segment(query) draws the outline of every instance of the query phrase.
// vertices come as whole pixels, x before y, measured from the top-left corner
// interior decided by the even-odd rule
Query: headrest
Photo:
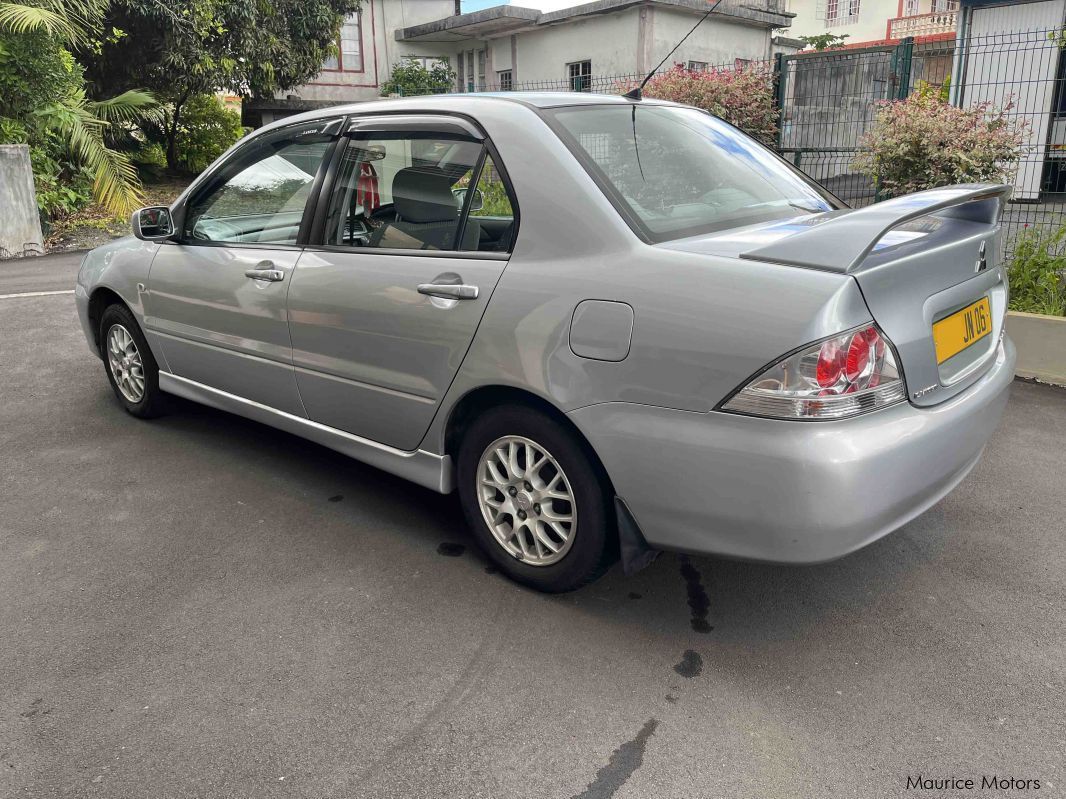
[[[394,178],[392,190],[395,211],[405,222],[424,223],[456,220],[459,212],[451,188],[451,180],[440,168],[427,166],[402,168]]]

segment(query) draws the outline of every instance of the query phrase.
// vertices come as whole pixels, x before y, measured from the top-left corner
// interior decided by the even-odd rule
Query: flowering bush
[[[731,70],[691,71],[679,66],[652,78],[644,88],[643,94],[648,97],[668,100],[694,106],[706,110],[737,127],[768,145],[776,143],[777,119],[771,70],[760,66]],[[632,89],[632,84],[615,87],[623,92]]]
[[[923,87],[905,100],[883,102],[876,115],[874,125],[860,140],[860,151],[853,164],[859,171],[873,179],[881,196],[887,198],[945,185],[970,182],[1006,182],[1012,179],[1021,153],[1025,122],[1015,123],[1007,115],[1012,105],[998,110],[987,102],[960,109],[941,100],[939,87]]]

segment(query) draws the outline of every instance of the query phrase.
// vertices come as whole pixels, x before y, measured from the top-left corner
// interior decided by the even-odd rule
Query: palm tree
[[[82,86],[33,112],[34,122],[45,130],[54,132],[60,136],[71,159],[88,167],[94,175],[93,193],[95,201],[116,215],[128,214],[142,202],[142,189],[136,170],[128,155],[108,146],[108,136],[117,128],[126,127],[139,121],[159,119],[160,109],[153,96],[147,92],[129,91],[104,101],[90,101]],[[21,3],[0,2],[0,29],[16,34],[45,33],[60,46],[75,48],[88,45],[107,8],[108,0],[31,0]]]

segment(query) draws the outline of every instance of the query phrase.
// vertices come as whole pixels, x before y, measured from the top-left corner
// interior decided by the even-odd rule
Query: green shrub
[[[204,170],[225,151],[244,135],[239,113],[225,107],[216,95],[204,94],[191,97],[183,107],[177,133],[176,144],[180,166],[189,172],[198,173]]]
[[[997,109],[987,102],[962,109],[942,101],[942,87],[927,84],[904,100],[882,103],[872,127],[860,140],[860,151],[854,162],[855,167],[874,181],[881,198],[901,196],[916,191],[954,184],[972,182],[1010,182],[1021,153],[1025,123],[1015,123],[1008,116],[1009,108]]]
[[[130,155],[142,179],[149,175],[155,177],[161,176],[167,168],[166,152],[162,144],[155,142],[146,142]]]
[[[396,94],[407,96],[449,93],[454,90],[456,76],[447,63],[442,61],[434,64],[432,68],[427,68],[419,62],[406,60],[393,65],[389,79],[381,85],[381,96]]]
[[[1008,267],[1010,295],[1009,306],[1011,310],[1062,316],[1066,316],[1066,286],[1063,281],[1066,270],[1066,225],[1055,229],[1026,228],[1015,241],[1012,257]]]

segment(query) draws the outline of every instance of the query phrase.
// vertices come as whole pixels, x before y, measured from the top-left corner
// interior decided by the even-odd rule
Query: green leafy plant
[[[823,34],[797,37],[807,46],[817,51],[822,51],[836,49],[843,47],[845,39],[849,38],[850,34],[844,34],[840,35],[829,33]]]
[[[1066,316],[1066,225],[1056,228],[1026,228],[1016,239],[1008,271],[1010,294],[1009,306],[1011,310],[1061,316]]]
[[[456,75],[445,61],[437,61],[431,68],[426,68],[420,62],[405,60],[393,65],[389,79],[381,85],[381,96],[387,96],[395,94],[406,96],[448,93],[454,90]]]
[[[655,76],[646,85],[642,93],[647,97],[670,100],[704,109],[730,123],[770,146],[776,142],[777,116],[771,70],[762,66],[751,66],[739,69],[699,71],[688,70],[677,64],[673,69]],[[615,90],[622,93],[634,87],[634,82],[616,85]]]
[[[225,107],[216,95],[209,94],[193,96],[186,104],[185,112],[178,127],[176,142],[180,168],[192,173],[199,173],[205,169],[244,134],[239,113]]]
[[[859,142],[860,150],[853,163],[856,169],[873,180],[882,199],[931,188],[965,182],[1010,182],[1021,154],[1026,123],[1012,120],[1008,113],[1011,107],[995,108],[988,101],[966,108],[958,108],[941,100],[941,87],[927,84],[906,99],[881,103],[872,126]]]
[[[143,92],[129,91],[108,99],[91,100],[86,95],[83,69],[68,48],[92,46],[107,0],[33,0],[18,4],[0,2],[0,117],[10,121],[4,126],[9,133],[19,127],[21,139],[37,153],[35,176],[40,187],[39,205],[45,218],[64,212],[80,201],[82,172],[87,169],[92,175],[92,192],[94,199],[114,214],[127,214],[139,204],[141,188],[138,176],[127,154],[112,146],[122,132],[158,112],[154,97]]]

